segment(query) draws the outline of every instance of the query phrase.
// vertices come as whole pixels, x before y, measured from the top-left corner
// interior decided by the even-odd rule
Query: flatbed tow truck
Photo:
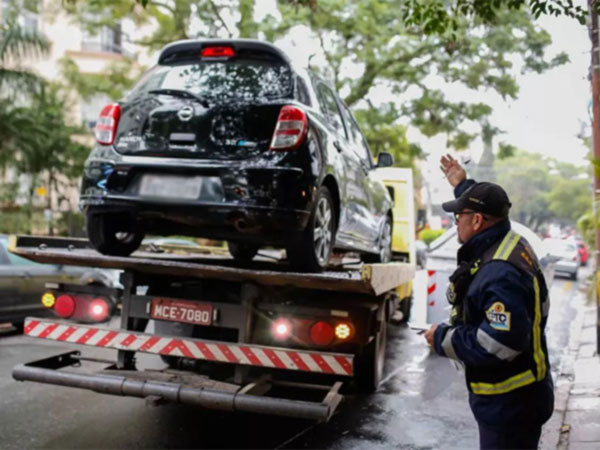
[[[221,255],[197,253],[156,253],[139,251],[128,257],[105,256],[95,251],[86,239],[21,236],[10,236],[9,251],[36,262],[106,268],[122,270],[121,281],[123,288],[116,292],[102,286],[48,285],[43,297],[46,306],[55,309],[60,318],[26,318],[23,334],[34,338],[116,350],[116,360],[85,356],[76,350],[17,366],[13,371],[14,379],[93,390],[100,393],[143,398],[152,406],[170,402],[189,404],[211,409],[260,413],[323,421],[330,419],[343,397],[339,390],[346,381],[363,391],[374,391],[382,377],[386,344],[387,323],[398,308],[398,288],[412,281],[415,269],[412,264],[402,263],[344,266],[322,273],[295,273],[282,261],[259,260],[243,266]],[[72,320],[90,300],[116,294],[121,303],[120,328]],[[159,355],[169,368],[157,370],[136,368],[136,353]],[[105,365],[96,371],[83,366]]]

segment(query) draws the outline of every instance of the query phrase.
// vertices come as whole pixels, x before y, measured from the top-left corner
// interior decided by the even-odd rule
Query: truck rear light
[[[68,318],[72,316],[75,311],[75,301],[71,296],[67,295],[60,295],[56,300],[54,307],[55,312],[62,318]]]
[[[310,334],[311,339],[315,345],[324,346],[331,344],[335,336],[334,329],[332,325],[326,322],[322,321],[318,321],[311,327]]]
[[[98,143],[104,145],[113,145],[115,138],[117,129],[121,114],[121,106],[117,103],[112,103],[104,107],[101,112],[95,127],[95,136]]]
[[[338,339],[343,340],[349,339],[352,334],[352,328],[351,324],[347,323],[340,323],[335,326],[335,335]]]
[[[108,303],[102,298],[94,298],[89,304],[89,313],[91,317],[95,321],[102,321],[106,320],[109,314],[110,309]]]
[[[270,146],[270,150],[279,151],[290,151],[296,149],[303,143],[308,131],[308,120],[304,111],[297,107],[290,105],[285,105],[280,111],[275,129]]]
[[[56,298],[53,293],[47,292],[42,295],[41,302],[43,306],[49,309],[53,307],[56,301]]]
[[[229,46],[210,46],[202,49],[201,54],[201,58],[227,58],[235,56],[235,52],[233,48]]]
[[[273,336],[276,340],[285,340],[290,337],[292,329],[291,322],[287,319],[283,318],[279,318],[273,322],[272,328],[272,332]]]

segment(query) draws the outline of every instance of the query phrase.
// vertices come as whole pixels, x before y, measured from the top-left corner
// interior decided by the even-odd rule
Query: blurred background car
[[[458,249],[461,245],[458,241],[456,225],[455,225],[430,244],[425,267],[427,271],[427,323],[436,323],[447,321],[450,314],[450,306],[446,298],[446,292],[449,282],[450,275],[456,270],[457,264],[456,258]],[[532,230],[517,222],[511,221],[512,230],[524,237],[530,244],[539,260],[548,286],[550,286],[554,278],[554,260],[549,254],[546,247],[538,236]]]
[[[95,284],[116,288],[121,287],[119,280],[119,271],[81,267],[45,264],[39,264],[9,252],[8,247],[8,237],[0,234],[0,323],[9,322],[18,329],[22,329],[25,318],[30,315],[41,317],[54,316],[53,311],[42,306],[41,299],[46,283],[67,283],[87,285]],[[111,299],[112,304],[109,313],[115,312],[116,304],[116,299]],[[111,314],[104,319],[109,320]]]
[[[581,263],[580,256],[576,243],[572,240],[568,240],[552,238],[548,238],[543,241],[547,251],[556,261],[555,266],[555,271],[559,273],[568,275],[571,279],[576,280],[578,269]]]

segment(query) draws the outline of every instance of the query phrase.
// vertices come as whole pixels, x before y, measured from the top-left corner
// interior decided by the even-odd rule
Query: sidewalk
[[[567,351],[560,369],[558,378],[555,382],[555,412],[550,420],[544,427],[540,448],[547,449],[570,450],[583,450],[600,449],[600,358],[596,352],[596,326],[597,316],[596,305],[584,305],[585,299],[582,293],[580,300],[582,302],[577,319],[571,325],[571,337]]]

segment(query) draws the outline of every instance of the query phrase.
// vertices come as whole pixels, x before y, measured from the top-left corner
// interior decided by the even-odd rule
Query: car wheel
[[[578,272],[576,271],[572,273],[570,278],[573,280],[577,280],[577,278]]]
[[[365,347],[362,354],[356,360],[356,366],[354,378],[355,384],[357,388],[360,392],[373,392],[378,386],[382,378],[385,360],[385,356],[387,341],[387,323],[385,319],[384,309],[381,307],[377,314],[378,330],[372,340]]]
[[[250,262],[256,255],[259,249],[259,247],[255,245],[244,243],[228,241],[228,249],[230,254],[236,261],[243,262]]]
[[[366,263],[389,263],[392,259],[392,223],[390,217],[387,216],[378,241],[378,254],[362,254],[362,261]]]
[[[144,237],[144,233],[137,229],[135,224],[132,220],[126,221],[131,218],[125,215],[115,214],[88,214],[86,218],[88,236],[95,249],[102,254],[118,256],[128,256],[136,250],[139,246]]]
[[[291,265],[299,270],[316,272],[321,271],[327,266],[333,247],[335,232],[335,216],[332,197],[327,187],[323,186],[318,191],[314,209],[311,216],[307,227],[298,240],[290,245],[287,249],[287,254]]]

